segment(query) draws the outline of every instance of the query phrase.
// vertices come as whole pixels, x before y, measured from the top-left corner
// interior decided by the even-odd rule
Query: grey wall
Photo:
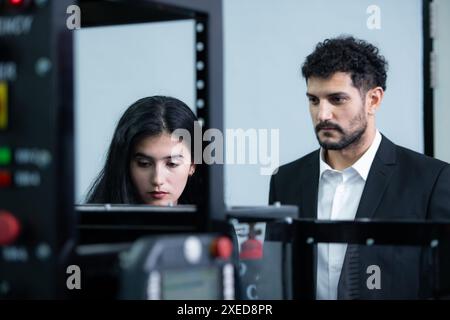
[[[336,1],[332,0],[301,1],[297,0],[225,0],[224,4],[225,88],[225,128],[263,128],[280,130],[280,163],[287,163],[313,150],[318,147],[310,120],[305,92],[306,88],[299,71],[302,61],[313,49],[316,43],[326,38],[346,33],[368,40],[378,46],[390,63],[387,88],[384,102],[377,116],[379,130],[395,142],[419,152],[423,152],[422,45],[422,17],[420,0],[373,1],[355,0]],[[262,176],[259,171],[260,165],[227,165],[225,169],[225,200],[228,205],[259,205],[267,203],[270,176]],[[369,30],[366,23],[370,15],[366,13],[367,8],[374,4],[379,6],[381,14],[381,29]]]

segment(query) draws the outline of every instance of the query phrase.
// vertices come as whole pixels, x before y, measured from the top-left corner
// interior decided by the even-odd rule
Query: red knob
[[[241,247],[240,258],[243,259],[262,259],[263,255],[263,247],[262,243],[258,240],[253,238],[250,238],[244,242]]]
[[[226,259],[227,259],[232,255],[233,246],[231,241],[228,237],[222,236],[214,240],[213,244],[212,245],[212,251],[213,255],[219,258]]]
[[[0,211],[0,246],[8,245],[14,242],[18,237],[20,233],[20,228],[21,230],[20,224],[16,217],[10,213],[6,211]]]

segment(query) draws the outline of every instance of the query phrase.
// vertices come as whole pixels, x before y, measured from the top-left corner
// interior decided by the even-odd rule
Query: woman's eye
[[[145,167],[143,168],[148,167],[152,164],[150,162],[146,161],[138,161],[137,163],[139,167]]]
[[[179,166],[179,164],[174,162],[170,162],[166,165],[170,168],[174,168]]]

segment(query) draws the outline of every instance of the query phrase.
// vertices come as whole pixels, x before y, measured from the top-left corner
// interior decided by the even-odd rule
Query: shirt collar
[[[375,137],[371,145],[368,150],[364,153],[362,157],[349,168],[348,168],[343,171],[353,168],[364,180],[368,180],[367,179],[371,166],[381,142],[382,137],[378,130],[376,130]],[[323,155],[324,151],[322,147],[319,153],[320,167],[320,178],[324,172],[328,170],[336,171],[328,165],[325,161]]]

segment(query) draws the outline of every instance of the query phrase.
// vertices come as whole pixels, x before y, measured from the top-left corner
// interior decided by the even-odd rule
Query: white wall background
[[[318,147],[309,115],[304,81],[301,77],[300,68],[305,58],[319,41],[345,33],[368,40],[378,46],[390,65],[385,100],[377,117],[379,130],[396,143],[423,153],[422,42],[422,13],[420,0],[369,0],[318,0],[312,1],[296,0],[224,0],[225,92],[225,111],[224,116],[226,128],[263,128],[280,130],[280,162],[284,164],[310,152]],[[259,175],[260,165],[226,165],[225,170],[225,197],[227,205],[267,205],[270,176]],[[365,12],[370,5],[378,5],[381,11],[381,30],[369,30],[366,25],[369,15]]]
[[[87,28],[76,31],[74,39],[75,61],[75,119],[76,191],[75,198],[78,203],[83,201],[87,190],[103,166],[108,148],[116,125],[121,115],[132,103],[141,98],[154,95],[165,95],[177,97],[193,108],[195,100],[195,79],[194,20],[184,20],[182,21]],[[177,39],[169,42],[168,39]]]
[[[436,67],[434,99],[434,123],[435,145],[435,157],[450,163],[450,144],[449,140],[450,134],[450,48],[450,1],[446,0],[434,0],[434,20],[435,30],[434,47]]]

